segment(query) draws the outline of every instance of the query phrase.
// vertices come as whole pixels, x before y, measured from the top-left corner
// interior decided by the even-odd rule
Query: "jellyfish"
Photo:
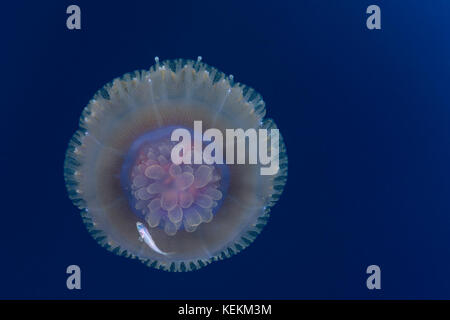
[[[261,164],[237,164],[215,163],[211,164],[179,163],[172,162],[171,153],[176,143],[170,138],[175,128],[182,128],[193,131],[193,121],[202,121],[204,128],[216,128],[224,132],[228,128],[277,129],[275,121],[265,118],[265,104],[261,96],[252,88],[235,82],[233,78],[202,62],[200,57],[196,60],[177,59],[160,62],[157,57],[151,69],[128,73],[107,84],[96,93],[82,112],[77,130],[69,143],[64,162],[64,176],[69,197],[80,210],[82,219],[91,235],[101,246],[118,255],[139,260],[149,267],[176,272],[196,270],[216,261],[231,257],[251,244],[268,221],[271,208],[281,196],[287,177],[287,157],[285,145],[280,134],[278,158],[279,170],[274,175],[260,175]],[[267,143],[273,138],[269,133]]]

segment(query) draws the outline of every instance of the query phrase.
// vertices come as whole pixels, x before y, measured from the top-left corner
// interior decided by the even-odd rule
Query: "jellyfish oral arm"
[[[160,254],[164,255],[168,255],[169,253],[161,251],[157,246],[155,243],[148,230],[142,223],[138,222],[136,224],[139,234],[140,240],[144,242],[154,251]]]

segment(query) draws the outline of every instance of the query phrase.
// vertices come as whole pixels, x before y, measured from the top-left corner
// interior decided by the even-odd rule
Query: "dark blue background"
[[[192,1],[129,1],[32,1],[3,4],[0,22],[1,44],[1,221],[0,298],[355,298],[450,298],[450,108],[450,2],[444,0],[426,1]],[[155,58],[195,58],[200,54],[206,62],[259,91],[267,104],[268,116],[274,118],[284,136],[289,155],[289,174],[286,188],[265,230],[251,246],[239,255],[191,273],[169,273],[147,268],[141,263],[113,255],[102,248],[88,235],[77,210],[67,197],[63,179],[63,160],[68,141],[76,129],[81,111],[95,92],[107,82],[127,72],[150,67]],[[369,31],[366,27],[366,7],[377,3],[382,9],[382,31]],[[71,31],[66,28],[66,7],[77,3],[82,9],[82,31]],[[66,266],[76,264],[82,268],[82,291],[66,290]],[[366,287],[366,266],[378,264],[382,271],[382,291],[369,291]]]

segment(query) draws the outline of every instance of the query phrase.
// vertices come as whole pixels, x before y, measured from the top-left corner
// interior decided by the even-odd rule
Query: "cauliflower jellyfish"
[[[156,64],[148,70],[129,73],[110,82],[97,92],[82,113],[77,130],[70,141],[65,159],[64,174],[69,197],[79,209],[89,232],[100,245],[120,256],[138,259],[148,266],[168,271],[186,271],[195,270],[215,261],[227,258],[243,250],[256,238],[268,220],[270,210],[282,193],[287,177],[287,156],[283,139],[279,136],[278,171],[273,175],[260,175],[261,164],[200,164],[172,163],[171,152],[176,143],[170,137],[175,128],[184,128],[192,132],[194,121],[202,121],[203,128],[216,128],[224,132],[227,128],[258,129],[275,129],[277,125],[270,119],[265,119],[265,104],[260,95],[250,87],[234,82],[232,76],[227,76],[202,62],[200,57],[197,61],[179,59],[161,62],[155,57]],[[266,138],[270,148],[271,134]]]

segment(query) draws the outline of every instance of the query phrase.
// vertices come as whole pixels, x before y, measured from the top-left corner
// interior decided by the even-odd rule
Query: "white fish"
[[[151,249],[160,254],[164,255],[168,255],[169,253],[164,252],[159,249],[156,245],[150,234],[148,230],[141,222],[137,222],[136,224],[137,228],[140,238],[140,240],[146,243]]]

